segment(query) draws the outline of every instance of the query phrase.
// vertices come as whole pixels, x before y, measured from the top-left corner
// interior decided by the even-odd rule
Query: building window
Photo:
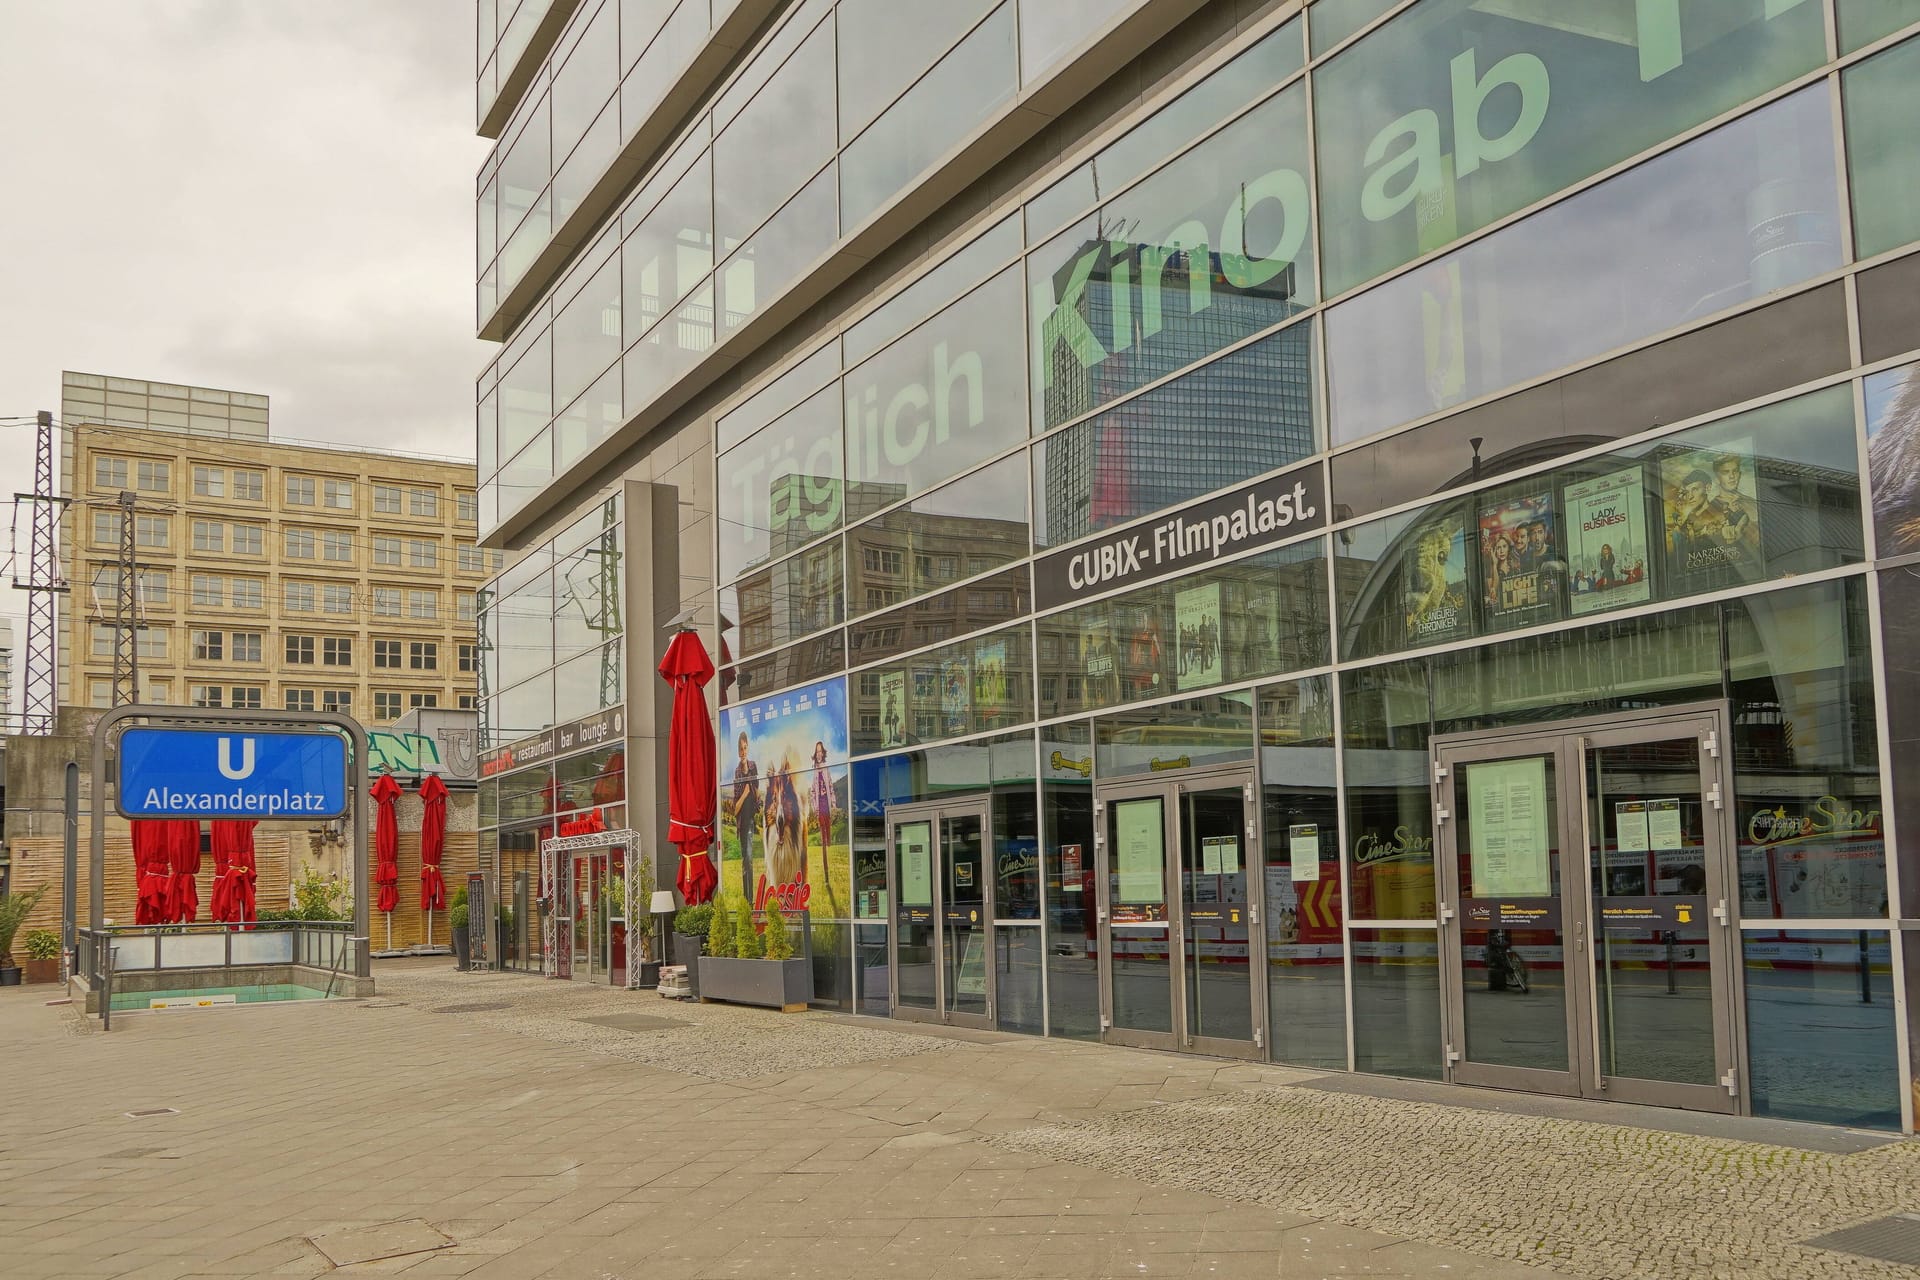
[[[397,566],[403,563],[402,540],[398,538],[376,536],[373,540],[374,564],[382,566]]]
[[[323,536],[323,556],[326,561],[351,563],[353,559],[352,536],[346,532],[326,532]]]
[[[114,641],[115,629],[112,625],[94,624],[91,633],[91,655],[96,658],[111,658],[114,653]]]
[[[461,491],[456,493],[456,517],[458,522],[469,524],[477,523],[477,513],[478,509],[477,492]]]
[[[437,670],[437,642],[411,642],[409,654],[409,668],[415,670]]]
[[[866,572],[898,576],[901,572],[903,564],[902,551],[895,549],[867,547],[863,549],[863,564]]]
[[[463,710],[470,710],[474,709],[475,703],[474,695],[468,694],[459,694],[457,697],[457,708]]]
[[[432,540],[420,539],[409,539],[408,544],[408,556],[410,567],[432,569],[437,568],[438,562],[437,556],[438,544]]]
[[[457,592],[456,597],[456,616],[459,621],[468,622],[474,621],[476,616],[476,605],[474,593],[468,592]]]
[[[191,579],[192,603],[193,608],[220,608],[226,605],[226,578],[216,575],[192,574]]]
[[[475,669],[475,646],[470,643],[462,643],[457,646],[457,670],[462,673],[472,673]]]
[[[232,550],[236,555],[257,556],[264,554],[264,527],[257,525],[235,524],[231,527],[232,541]]]
[[[225,497],[226,481],[225,469],[200,466],[194,466],[193,471],[193,492],[196,497],[221,498]],[[217,700],[210,703],[195,703],[195,705],[220,706]],[[216,700],[219,692],[218,687],[211,687]]]
[[[264,579],[254,578],[230,578],[231,604],[236,609],[259,610],[264,608],[265,584]]]
[[[408,698],[408,704],[410,708],[434,708],[438,706],[438,698],[436,693],[409,693]]]
[[[373,591],[373,613],[377,616],[400,616],[402,612],[402,594],[399,589],[375,587]]]
[[[323,591],[323,611],[330,614],[347,614],[353,612],[353,588],[342,585],[326,585]]]
[[[197,661],[209,661],[222,660],[224,656],[224,633],[221,631],[197,630],[190,631],[192,658]]]
[[[138,464],[136,471],[136,486],[140,491],[163,493],[170,492],[170,464],[166,462],[142,460]]]
[[[264,498],[264,473],[259,471],[245,470],[235,470],[233,474],[233,495],[236,499],[261,502]],[[259,705],[256,699],[255,706]]]
[[[375,639],[373,643],[373,666],[379,669],[400,669],[403,665],[402,641]]]
[[[413,590],[408,592],[408,616],[418,619],[432,620],[437,618],[437,592]]]
[[[352,510],[354,506],[354,483],[349,480],[336,480],[330,479],[325,481],[323,490],[324,504],[328,509]]]
[[[353,642],[350,637],[324,637],[322,643],[322,665],[342,667],[350,667],[353,661],[352,652]]]
[[[315,641],[311,635],[284,635],[284,645],[285,663],[292,665],[312,665],[315,660]]]
[[[94,469],[94,487],[118,491],[128,489],[129,467],[127,459],[96,457]]]
[[[170,603],[170,574],[164,571],[139,571],[136,581],[140,599],[146,604],[165,606]]]
[[[112,682],[104,679],[94,679],[89,681],[89,697],[91,705],[98,708],[110,707],[112,703]]]
[[[286,504],[291,505],[313,506],[316,499],[316,483],[314,478],[289,475],[285,477]]]
[[[388,514],[398,514],[402,511],[400,487],[375,484],[373,488],[374,507],[375,513]]]
[[[284,709],[289,711],[310,712],[315,709],[315,695],[312,689],[290,689],[283,690]]]
[[[142,659],[163,659],[168,658],[170,629],[164,625],[144,628],[136,632],[136,653]]]
[[[315,555],[316,539],[313,531],[304,529],[288,528],[284,534],[284,556],[290,559],[313,559]]]
[[[283,609],[287,612],[308,612],[313,610],[315,605],[315,586],[311,583],[292,581],[285,581],[283,585]]]
[[[231,661],[257,663],[263,660],[263,633],[252,633],[232,632],[228,638]]]
[[[195,552],[225,553],[225,526],[219,522],[195,521],[192,524],[192,547]]]
[[[92,540],[95,545],[104,546],[116,546],[118,539],[118,523],[117,512],[97,509],[93,512],[92,527]]]
[[[136,516],[136,541],[139,546],[154,548],[166,548],[170,546],[170,521],[167,517],[151,516]]]
[[[191,706],[198,708],[220,708],[223,704],[223,687],[215,685],[189,685],[189,701]]]
[[[260,687],[234,686],[230,688],[230,705],[236,709],[261,709],[263,705],[263,691]]]
[[[457,548],[457,567],[460,572],[477,573],[485,572],[485,558],[480,548],[470,543],[458,543]]]
[[[415,488],[409,490],[409,514],[417,517],[438,518],[438,494],[436,490]]]
[[[322,691],[321,705],[324,711],[350,714],[352,705],[352,694],[350,690],[331,689]]]
[[[395,691],[375,691],[373,695],[374,711],[376,721],[390,721],[396,719],[401,713],[401,695]]]

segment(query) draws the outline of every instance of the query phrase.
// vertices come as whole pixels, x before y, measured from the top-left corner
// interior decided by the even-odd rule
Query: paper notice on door
[[[1647,800],[1647,818],[1651,848],[1655,851],[1669,851],[1681,849],[1684,845],[1682,827],[1680,799],[1676,798]]]
[[[930,850],[931,840],[931,824],[921,822],[901,825],[896,831],[896,844],[901,872],[901,901],[904,906],[930,906],[932,902]]]
[[[1616,801],[1616,851],[1623,853],[1643,853],[1649,851],[1649,827],[1646,800]]]
[[[1220,852],[1217,840],[1213,838],[1207,838],[1202,841],[1202,860],[1201,873],[1205,875],[1217,875],[1221,874]]]
[[[1079,893],[1083,891],[1082,870],[1082,847],[1078,844],[1067,844],[1060,847],[1060,860],[1061,892],[1066,893]]]
[[[1289,827],[1289,857],[1291,878],[1294,882],[1313,881],[1320,878],[1319,829],[1317,824],[1296,824]]]
[[[1550,861],[1546,757],[1468,764],[1465,769],[1467,779],[1472,897],[1548,897],[1553,893]]]
[[[1230,836],[1204,838],[1202,842],[1202,864],[1203,874],[1220,875],[1233,875],[1239,872],[1239,852],[1237,838]]]
[[[1129,905],[1164,904],[1166,900],[1164,886],[1165,847],[1163,841],[1163,813],[1161,800],[1155,797],[1113,802],[1114,858],[1117,869],[1117,902]]]

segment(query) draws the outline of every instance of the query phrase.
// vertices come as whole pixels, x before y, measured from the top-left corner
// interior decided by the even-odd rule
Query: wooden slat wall
[[[60,928],[63,851],[60,837],[22,837],[11,842],[13,852],[12,889],[25,892],[44,884],[53,886],[20,931],[41,928]],[[308,839],[304,834],[284,835],[255,833],[256,901],[261,911],[284,906],[289,896],[289,866],[296,861],[290,847],[299,848],[299,861],[307,858]],[[105,916],[117,924],[134,924],[137,880],[129,835],[109,833],[105,841]],[[83,928],[88,920],[90,846],[83,828],[80,839],[76,899],[76,919]],[[201,920],[207,919],[214,877],[211,855],[203,855],[198,883]]]
[[[391,915],[391,948],[397,950],[427,943],[426,913],[419,909],[420,881],[420,833],[402,830],[399,835],[397,854],[399,899],[396,909]],[[441,863],[449,904],[478,864],[478,838],[475,832],[447,832]],[[370,944],[374,951],[389,950],[387,913],[371,911]],[[431,942],[438,946],[449,946],[449,928],[446,911],[433,912]],[[369,849],[370,875],[374,857]]]

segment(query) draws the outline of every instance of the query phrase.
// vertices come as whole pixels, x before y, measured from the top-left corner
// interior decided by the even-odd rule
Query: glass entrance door
[[[994,992],[991,935],[994,908],[986,804],[979,800],[965,805],[895,806],[889,813],[889,868],[895,903],[890,943],[894,1016],[910,1019],[986,1027],[993,1026]]]
[[[1109,1042],[1237,1056],[1258,1056],[1264,1044],[1264,993],[1250,957],[1259,953],[1257,842],[1249,776],[1234,774],[1170,783],[1103,788],[1096,799],[1100,872],[1099,939],[1105,1037]]]
[[[1447,1056],[1449,1077],[1459,1082],[1726,1112],[1738,1106],[1732,930],[1718,711],[1590,722],[1539,732],[1435,741],[1435,787],[1441,834],[1441,944],[1447,982]]]

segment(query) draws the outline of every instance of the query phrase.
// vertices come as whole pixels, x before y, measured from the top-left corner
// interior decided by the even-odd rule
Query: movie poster
[[[1465,518],[1457,510],[1414,530],[1406,556],[1405,572],[1406,592],[1405,601],[1406,637],[1409,645],[1435,644],[1462,638],[1471,633],[1471,612],[1468,601]]]
[[[1644,487],[1641,469],[1635,467],[1568,485],[1563,492],[1571,613],[1581,615],[1647,602],[1652,598],[1647,562],[1647,531]]]
[[[1878,554],[1884,557],[1920,552],[1920,364],[1911,364],[1876,373],[1864,381],[1868,437],[1869,472],[1873,493],[1874,519]]]
[[[716,895],[738,908],[744,903],[762,910],[770,898],[789,911],[808,911],[820,919],[844,916],[851,905],[847,780],[848,736],[845,679],[836,678],[723,710],[719,766],[720,881]]]
[[[1490,626],[1502,628],[1551,620],[1558,617],[1565,566],[1556,545],[1554,504],[1551,493],[1537,493],[1506,499],[1481,507],[1479,517],[1479,568],[1482,575],[1481,596],[1485,619]]]
[[[1185,589],[1176,593],[1175,602],[1176,660],[1176,689],[1183,690],[1213,685],[1221,681],[1221,584],[1214,583]]]
[[[1113,640],[1111,625],[1104,618],[1088,626],[1082,637],[1082,655],[1087,705],[1097,708],[1112,705],[1120,701],[1118,652]]]
[[[943,724],[943,736],[957,736],[969,732],[972,695],[970,665],[966,658],[957,657],[941,660],[938,669],[940,702]]]
[[[891,749],[906,745],[910,713],[906,674],[903,670],[881,671],[878,676],[878,683],[881,749]]]
[[[1668,568],[1672,586],[1678,593],[1706,590],[1759,580],[1765,574],[1751,441],[1740,441],[1712,450],[1690,450],[1663,459],[1660,464]]]
[[[984,723],[998,718],[1006,712],[1008,699],[1006,653],[1005,641],[993,641],[976,646],[973,674],[973,707]]]

